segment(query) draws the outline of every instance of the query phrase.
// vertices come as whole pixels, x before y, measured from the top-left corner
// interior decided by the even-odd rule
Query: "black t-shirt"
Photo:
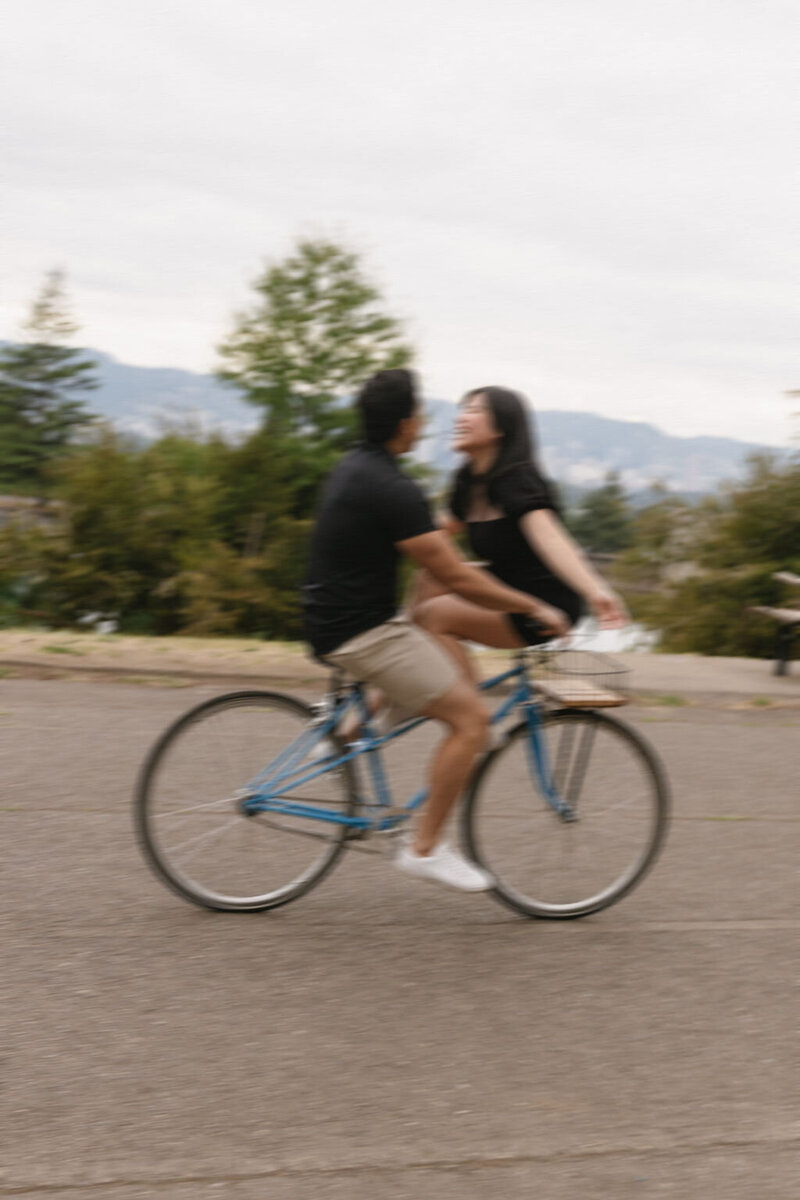
[[[348,453],[333,471],[324,485],[311,547],[310,566],[304,592],[306,636],[316,654],[325,655],[352,638],[391,619],[397,611],[397,542],[434,531],[435,527],[427,501],[417,484],[401,472],[394,458],[381,448],[364,445]]]
[[[488,520],[468,520],[473,490],[484,486],[480,477],[474,477],[466,466],[456,474],[450,500],[450,508],[454,515],[465,524],[470,547],[475,556],[488,564],[488,570],[503,583],[558,607],[574,622],[581,614],[581,601],[579,595],[555,575],[535,552],[520,527],[520,519],[528,512],[545,508],[557,511],[557,506],[549,485],[538,473],[532,464],[519,464],[508,468],[486,484],[486,498],[490,506],[502,515]]]

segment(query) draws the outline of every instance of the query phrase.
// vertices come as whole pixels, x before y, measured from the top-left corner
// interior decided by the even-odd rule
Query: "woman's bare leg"
[[[427,571],[423,569],[416,572],[413,576],[408,588],[404,604],[404,611],[412,620],[416,620],[416,612],[426,603],[430,600],[445,595],[452,597],[453,593],[440,583]],[[484,563],[475,562],[470,564],[479,567],[484,567]]]
[[[451,594],[446,594],[429,600],[419,607],[415,618],[418,624],[438,640],[449,653],[453,654],[453,642],[459,644],[465,640],[500,649],[521,649],[525,644],[505,614],[488,610]]]
[[[423,569],[414,573],[409,585],[404,604],[404,611],[411,620],[415,620],[415,614],[418,609],[429,600],[441,595],[451,594],[445,586],[441,584],[427,571]]]

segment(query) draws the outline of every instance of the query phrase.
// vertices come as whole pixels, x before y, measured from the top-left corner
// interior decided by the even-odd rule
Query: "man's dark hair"
[[[415,378],[411,371],[403,368],[380,370],[368,379],[357,394],[356,403],[360,416],[364,440],[371,445],[383,446],[393,438],[401,421],[412,415],[418,403]]]

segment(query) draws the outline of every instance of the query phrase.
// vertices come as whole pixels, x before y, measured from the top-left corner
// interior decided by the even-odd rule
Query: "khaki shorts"
[[[460,674],[455,664],[435,640],[405,617],[398,616],[351,639],[324,657],[326,661],[345,670],[352,677],[380,688],[386,695],[394,708],[405,714],[417,715],[452,688],[460,680]]]

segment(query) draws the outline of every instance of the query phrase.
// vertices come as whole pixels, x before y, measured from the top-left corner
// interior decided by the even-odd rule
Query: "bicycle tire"
[[[530,737],[526,721],[519,724],[509,734],[504,744],[487,754],[473,778],[461,812],[461,836],[468,854],[495,877],[494,899],[529,918],[575,919],[600,911],[618,902],[640,883],[655,862],[665,842],[671,801],[665,772],[654,750],[634,729],[618,719],[594,710],[560,709],[542,716],[542,735],[552,744],[557,729],[572,729],[571,738],[581,732],[592,749],[600,732],[613,750],[625,748],[629,757],[606,753],[606,763],[623,764],[618,780],[641,778],[646,783],[641,802],[634,798],[631,783],[618,801],[614,801],[614,782],[607,771],[596,779],[590,800],[579,796],[576,822],[563,822],[545,800],[527,761],[523,772],[518,761]],[[502,828],[503,806],[519,805],[520,828]],[[585,861],[586,884],[565,882],[567,873],[576,864],[581,853]],[[619,870],[596,859],[585,848],[595,836],[607,859],[620,860]],[[602,818],[627,804],[631,810],[628,826],[607,816],[602,837],[597,837]],[[520,797],[498,798],[497,787],[515,782]],[[613,796],[605,811],[594,802],[607,794]],[[602,883],[589,885],[589,877],[601,878],[606,870],[610,877]],[[587,762],[578,788],[585,787]],[[647,821],[643,828],[635,822]]]
[[[244,691],[225,694],[197,705],[173,722],[157,740],[144,762],[136,784],[134,806],[136,832],[145,858],[159,879],[180,896],[203,907],[218,911],[254,912],[277,908],[306,894],[331,871],[343,851],[349,830],[344,824],[314,822],[325,834],[287,826],[283,817],[268,821],[272,814],[246,815],[234,799],[237,783],[241,787],[258,772],[239,766],[234,753],[230,769],[219,765],[219,758],[207,752],[210,726],[214,719],[237,713],[273,714],[273,739],[281,750],[287,744],[277,723],[277,713],[296,734],[312,719],[312,708],[290,695],[265,691]],[[210,802],[166,811],[162,816],[187,826],[193,812],[197,821],[228,817],[216,838],[219,844],[225,837],[229,848],[234,837],[249,839],[249,846],[261,846],[254,854],[259,861],[247,872],[255,876],[261,868],[260,856],[263,852],[265,876],[267,871],[267,844],[251,840],[256,831],[275,830],[285,835],[277,856],[282,871],[292,869],[285,836],[295,834],[292,844],[314,838],[323,848],[311,865],[284,880],[279,886],[238,893],[201,881],[199,868],[180,869],[175,856],[163,843],[162,831],[165,827],[157,811],[161,793],[196,796],[194,788],[213,793],[222,772],[231,777],[232,794]],[[347,816],[352,814],[357,802],[351,765],[347,763],[324,774],[327,799],[316,802],[334,805]],[[172,779],[169,788],[163,786],[164,771],[178,747],[199,729],[204,736],[193,744],[202,752],[197,770],[192,759],[180,778]],[[204,856],[203,841],[210,843],[208,830],[194,838]],[[204,868],[212,875],[221,868],[209,861]],[[233,852],[225,848],[231,864],[225,869],[232,873]],[[250,733],[248,729],[244,753],[249,754]],[[338,749],[343,748],[334,735],[328,735]],[[184,838],[183,847],[192,843]],[[301,793],[297,798],[309,802]]]

